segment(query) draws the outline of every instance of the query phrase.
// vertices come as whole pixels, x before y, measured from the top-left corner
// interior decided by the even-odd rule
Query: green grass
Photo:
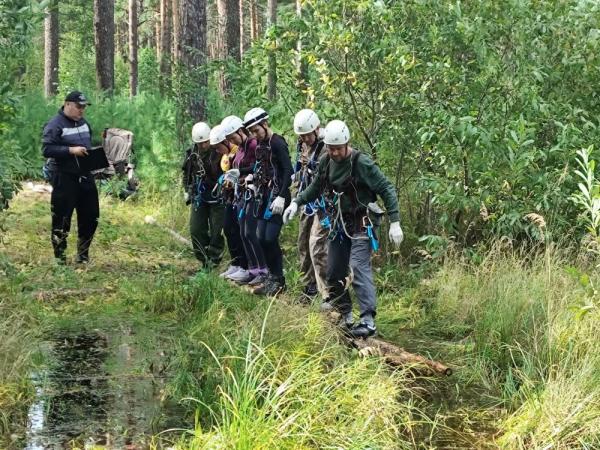
[[[122,202],[103,196],[100,227],[92,248],[93,263],[87,268],[55,266],[50,255],[48,197],[23,191],[3,219],[7,228],[0,258],[0,335],[0,426],[5,437],[23,422],[32,393],[26,374],[38,363],[37,346],[48,335],[59,330],[98,329],[107,331],[124,328],[132,329],[146,366],[160,347],[165,354],[160,371],[170,374],[162,397],[180,400],[197,421],[186,435],[167,433],[156,438],[182,449],[217,448],[506,448],[510,449],[595,448],[599,444],[600,414],[597,295],[594,268],[573,261],[566,251],[529,254],[497,248],[482,256],[478,264],[454,255],[441,264],[408,269],[389,262],[377,268],[380,307],[377,319],[382,335],[413,351],[446,362],[456,370],[449,380],[414,378],[404,371],[391,371],[375,359],[361,359],[338,342],[337,332],[316,310],[294,305],[289,301],[300,291],[294,266],[296,229],[285,229],[284,242],[291,291],[284,299],[273,302],[252,296],[211,274],[192,275],[197,267],[191,253],[158,227],[143,223],[149,213],[186,236],[187,212],[176,193],[159,197],[142,194],[137,200]],[[92,288],[94,292],[64,295],[64,288],[83,291]],[[75,236],[68,246],[73,252]]]
[[[463,360],[464,368],[457,376],[465,383],[479,383],[508,411],[498,425],[501,435],[497,443],[504,448],[596,448],[600,441],[600,356],[597,351],[600,334],[597,324],[600,317],[596,293],[591,283],[599,281],[569,267],[567,253],[550,249],[542,254],[531,254],[493,249],[478,267],[465,263],[459,258],[452,258],[431,278],[422,281],[418,297],[422,313],[416,326],[430,335],[464,345]]]
[[[211,274],[192,275],[197,267],[190,250],[183,247],[160,228],[143,223],[149,213],[186,235],[187,210],[176,196],[138,198],[134,201],[120,202],[109,197],[102,197],[100,226],[91,251],[92,263],[86,267],[55,265],[48,235],[49,217],[48,195],[22,191],[5,218],[7,231],[1,253],[6,275],[0,282],[7,312],[18,311],[27,321],[23,324],[10,315],[10,328],[1,330],[8,335],[19,329],[14,340],[28,339],[27,349],[34,352],[49,335],[80,330],[98,330],[106,335],[121,329],[133,329],[136,348],[149,352],[146,359],[151,362],[158,346],[166,355],[159,371],[170,374],[162,397],[175,399],[194,398],[183,403],[190,414],[197,410],[198,420],[194,438],[178,438],[169,433],[158,437],[159,441],[177,440],[179,448],[214,448],[215,441],[227,442],[230,448],[314,448],[323,446],[389,448],[410,447],[417,410],[405,382],[406,372],[390,373],[379,361],[359,359],[338,342],[336,330],[317,312],[282,301],[272,303],[242,291]],[[1,372],[8,375],[1,385],[4,396],[4,436],[20,431],[31,395],[27,374],[35,362],[32,355],[10,341],[6,341],[20,357],[1,358]],[[71,234],[67,254],[75,252],[75,233]],[[148,368],[139,366],[135,372],[146,373]]]

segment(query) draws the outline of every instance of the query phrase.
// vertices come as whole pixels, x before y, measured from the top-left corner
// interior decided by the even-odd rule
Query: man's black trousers
[[[78,235],[78,247],[77,251],[78,259],[83,260],[88,260],[88,251],[98,224],[99,210],[98,192],[94,181],[93,176],[81,177],[75,174],[60,172],[54,172],[51,182],[53,189],[51,196],[52,229],[51,238],[55,257],[64,259],[68,235],[70,231],[72,214],[75,209],[77,213]]]

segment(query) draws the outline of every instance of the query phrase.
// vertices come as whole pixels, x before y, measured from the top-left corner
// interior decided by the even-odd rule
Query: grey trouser
[[[352,305],[350,295],[348,291],[349,284],[348,279],[350,266],[354,274],[352,285],[358,300],[361,318],[369,313],[374,317],[376,313],[376,294],[371,264],[371,246],[368,239],[350,239],[345,236],[341,239],[339,235],[334,240],[329,241],[328,254],[327,279],[330,296],[330,301],[340,313],[345,314],[352,310]],[[354,235],[354,238],[365,237],[362,235]]]
[[[311,216],[307,215],[302,212],[300,219],[298,241],[298,246],[300,261],[301,280],[304,286],[315,285],[324,300],[328,297],[328,292],[326,280],[327,272],[327,264],[328,230],[321,225],[319,219],[316,214]]]

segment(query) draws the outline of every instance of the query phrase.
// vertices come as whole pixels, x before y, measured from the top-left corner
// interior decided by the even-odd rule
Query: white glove
[[[245,177],[245,183],[247,184],[252,183],[253,179],[253,174],[250,174]]]
[[[226,172],[224,176],[224,180],[227,181],[231,182],[233,184],[237,184],[239,177],[240,173],[238,169],[231,169]]]
[[[368,210],[372,212],[377,215],[382,215],[384,214],[384,210],[375,202],[372,202],[367,205]]]
[[[188,200],[189,202],[190,196],[188,192],[184,192],[184,200],[187,204]]]
[[[284,210],[285,199],[283,197],[277,196],[273,202],[272,203],[270,208],[273,214],[281,214]]]
[[[293,218],[296,214],[298,210],[298,204],[295,200],[291,202],[291,203],[286,209],[283,214],[283,222],[286,223],[291,220],[293,219]]]
[[[397,222],[392,222],[390,225],[389,233],[389,237],[392,242],[395,246],[399,246],[402,242],[404,239],[404,235],[402,230],[400,226],[400,221],[395,221]]]

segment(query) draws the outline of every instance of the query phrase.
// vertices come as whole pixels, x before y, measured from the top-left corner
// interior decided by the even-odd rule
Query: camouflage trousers
[[[301,280],[304,286],[315,285],[323,299],[328,298],[328,291],[326,279],[327,269],[327,263],[328,231],[322,227],[318,218],[315,214],[311,216],[302,213],[300,219],[298,241],[298,245],[300,260],[300,269],[302,273]]]

